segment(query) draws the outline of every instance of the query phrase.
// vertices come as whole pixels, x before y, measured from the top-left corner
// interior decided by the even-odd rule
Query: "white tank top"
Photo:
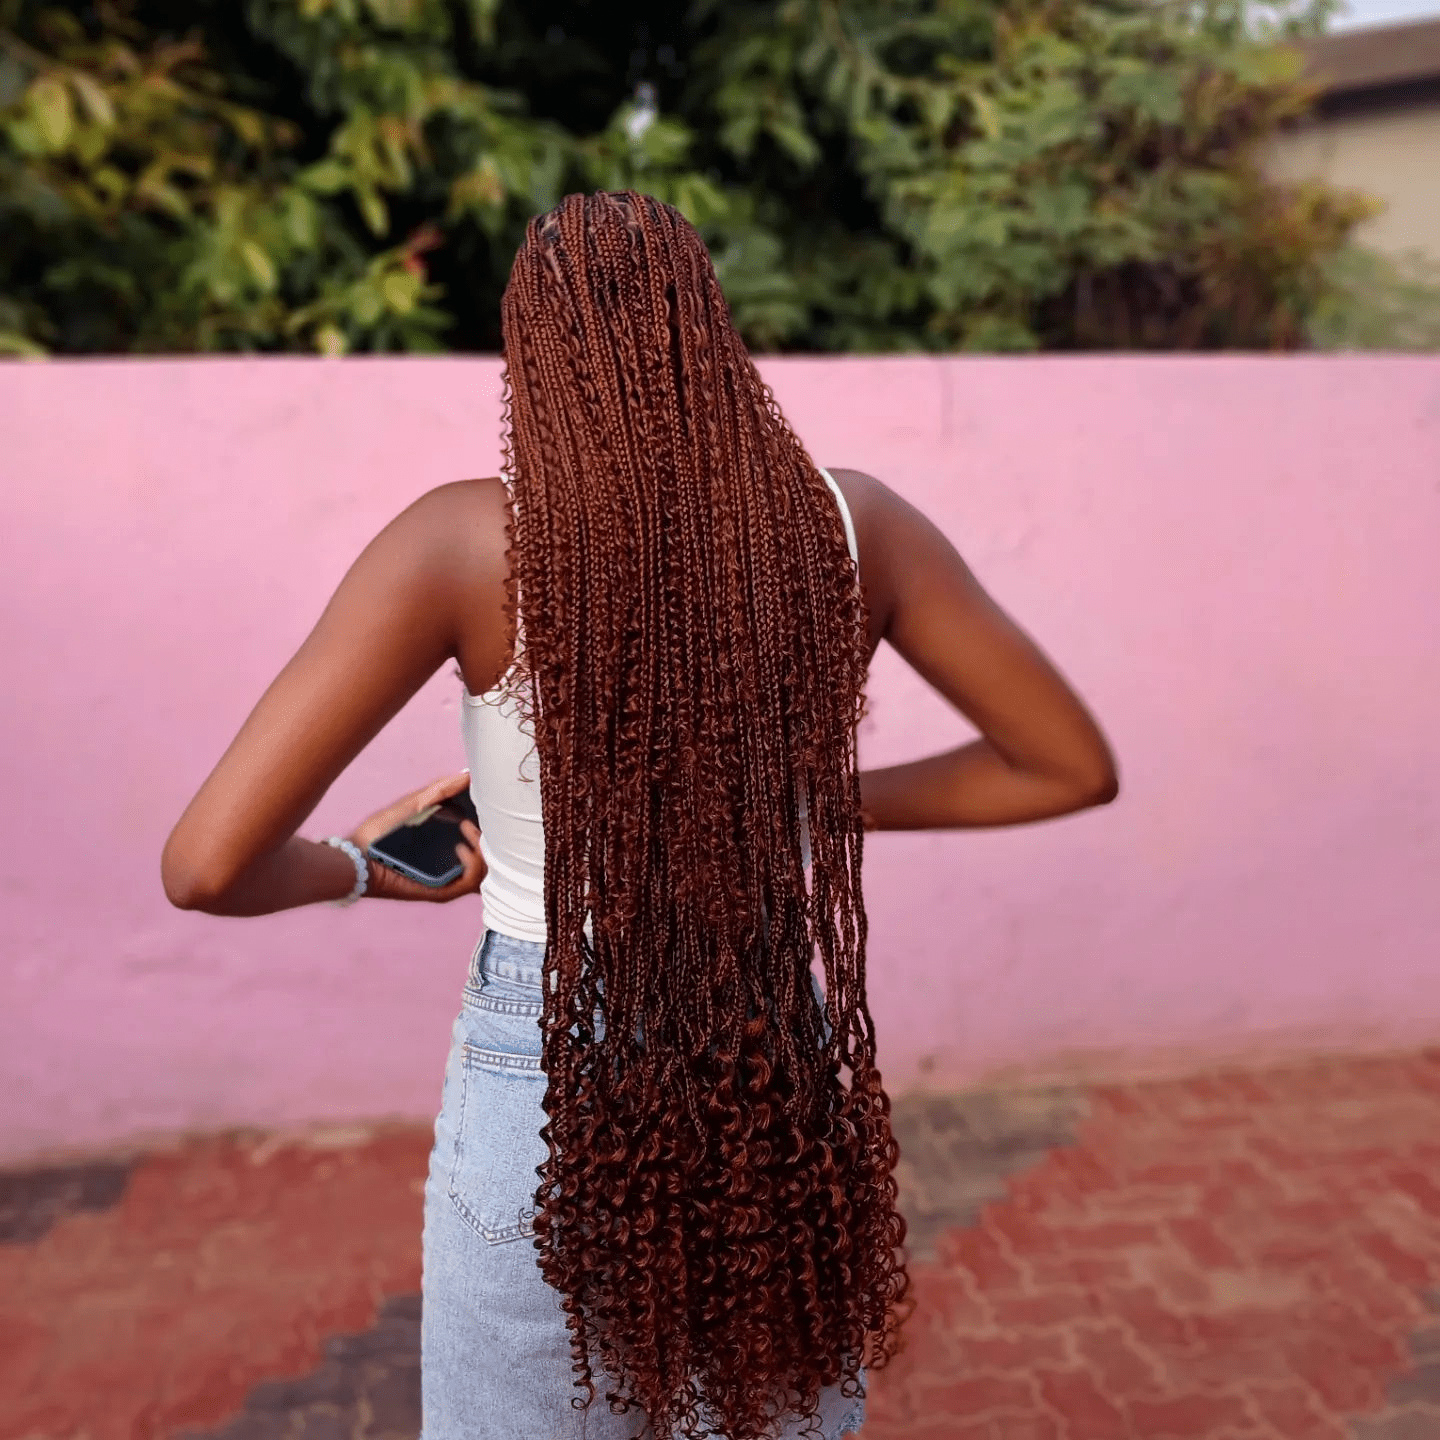
[[[544,837],[539,782],[539,761],[532,736],[524,730],[514,701],[499,686],[479,696],[462,692],[461,728],[471,776],[470,794],[478,815],[482,854],[489,868],[480,888],[486,927],[513,938],[540,943],[546,940],[544,901]],[[841,489],[827,470],[821,471],[839,506],[850,554],[858,569],[858,551],[852,519]],[[809,865],[809,845],[802,812],[802,852]]]

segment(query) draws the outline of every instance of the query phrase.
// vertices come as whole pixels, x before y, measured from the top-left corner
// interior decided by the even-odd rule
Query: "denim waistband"
[[[480,988],[481,977],[491,977],[524,986],[533,986],[538,992],[543,986],[543,966],[546,950],[545,943],[523,940],[487,928],[483,933],[472,958],[469,980],[471,987]]]
[[[496,981],[522,989],[520,994],[510,993],[511,1004],[524,1006],[527,1012],[531,1006],[539,1013],[544,987],[545,943],[521,939],[488,929],[483,932],[473,954],[466,986],[467,994],[473,997],[485,992],[488,986],[494,992]],[[824,994],[819,978],[812,969],[810,973],[812,993],[822,1013],[822,1026],[827,1041],[831,1032],[829,1021],[824,1015]],[[533,997],[526,992],[534,990]]]

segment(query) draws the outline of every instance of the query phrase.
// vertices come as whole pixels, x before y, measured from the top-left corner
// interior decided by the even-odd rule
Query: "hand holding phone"
[[[478,816],[468,793],[463,792],[426,806],[385,834],[372,841],[366,850],[369,857],[426,886],[440,889],[462,876],[465,867],[456,855],[456,847],[464,838],[461,827],[463,820],[478,825]]]
[[[377,812],[355,829],[349,837],[370,859],[367,895],[380,898],[444,902],[478,891],[487,869],[480,851],[478,818],[469,796],[469,771],[455,774],[415,791]]]

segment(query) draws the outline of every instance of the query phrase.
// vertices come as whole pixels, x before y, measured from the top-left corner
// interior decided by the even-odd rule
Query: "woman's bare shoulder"
[[[499,476],[451,481],[426,493],[417,504],[426,510],[426,524],[433,532],[436,553],[446,556],[443,566],[448,582],[442,588],[453,611],[452,620],[458,662],[471,693],[484,693],[503,670],[510,654],[503,608],[509,565],[506,529],[509,515],[509,492]]]
[[[481,592],[503,583],[508,570],[507,549],[508,492],[499,476],[446,482],[424,493],[411,506],[407,516],[422,538],[423,549],[437,573],[444,572],[458,591],[461,608],[467,612]]]
[[[862,523],[872,526],[883,521],[883,516],[898,498],[882,481],[867,472],[843,467],[829,467],[829,472],[840,487],[857,528],[857,536]]]
[[[488,555],[498,541],[502,555],[505,548],[505,530],[508,513],[508,492],[502,479],[497,476],[457,480],[439,485],[422,495],[415,505],[425,508],[427,520],[438,528],[436,532],[480,546]]]
[[[882,625],[892,604],[890,566],[892,548],[889,538],[895,505],[902,503],[892,490],[876,477],[866,472],[849,468],[829,467],[829,471],[843,494],[855,528],[861,581],[873,619]]]

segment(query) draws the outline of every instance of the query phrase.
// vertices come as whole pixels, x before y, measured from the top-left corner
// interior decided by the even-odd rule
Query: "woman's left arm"
[[[312,632],[265,693],[173,829],[161,855],[165,894],[177,907],[231,915],[257,915],[348,895],[356,877],[349,857],[333,847],[300,839],[296,833],[337,777],[444,662],[457,654],[457,617],[476,602],[477,589],[504,589],[503,530],[488,524],[474,488],[491,483],[467,481],[430,490],[387,526],[351,566]],[[476,852],[466,860],[466,875],[441,891],[391,883],[401,878],[387,873],[378,892],[405,899],[447,899],[476,888],[484,867]],[[463,787],[463,777],[450,777],[379,812],[383,817]],[[479,834],[467,825],[466,838],[474,846]]]

